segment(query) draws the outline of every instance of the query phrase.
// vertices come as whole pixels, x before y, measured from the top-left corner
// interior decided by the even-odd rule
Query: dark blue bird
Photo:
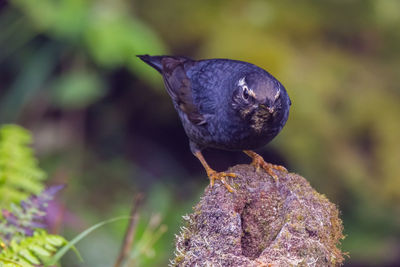
[[[226,150],[241,150],[253,159],[252,165],[257,169],[264,168],[273,178],[278,179],[273,170],[286,170],[281,166],[273,165],[264,161],[262,157],[251,150],[263,146],[272,140],[281,130],[287,121],[291,102],[285,89],[281,83],[266,71],[250,63],[227,59],[212,59],[195,61],[185,57],[169,56],[158,56],[140,55],[139,58],[157,70],[163,77],[166,89],[172,99],[174,106],[178,113],[190,142],[191,151],[200,161],[206,170],[212,187],[215,180],[219,178],[229,191],[233,191],[232,187],[226,182],[226,177],[237,177],[234,173],[217,172],[209,167],[200,150],[210,147]]]

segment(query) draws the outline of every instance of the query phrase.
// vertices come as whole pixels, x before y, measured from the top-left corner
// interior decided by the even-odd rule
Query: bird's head
[[[283,115],[282,110],[291,104],[285,89],[281,83],[267,73],[254,72],[241,76],[235,83],[232,98],[232,108],[238,112],[243,119],[251,121],[257,129],[261,129],[266,122],[277,120],[281,120]]]

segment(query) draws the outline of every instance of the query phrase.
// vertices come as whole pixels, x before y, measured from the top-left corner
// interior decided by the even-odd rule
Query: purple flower
[[[32,195],[26,200],[21,202],[19,206],[15,205],[11,207],[11,210],[2,210],[3,220],[0,221],[0,237],[5,241],[10,241],[17,232],[23,235],[32,236],[36,228],[45,228],[46,226],[43,222],[47,213],[46,209],[49,203],[62,188],[64,188],[64,185],[54,185],[56,186],[51,186],[42,191],[39,195]]]

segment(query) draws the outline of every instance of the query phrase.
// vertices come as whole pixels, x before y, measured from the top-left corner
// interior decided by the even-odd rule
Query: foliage
[[[0,256],[0,266],[3,267],[21,266],[25,267],[42,266],[51,259],[53,254],[57,252],[61,247],[67,244],[67,241],[62,237],[58,235],[54,235],[50,234],[43,230],[35,230],[32,236],[28,236],[24,238],[19,242],[12,240],[9,245],[4,247],[1,251]]]
[[[30,193],[34,193],[44,187],[42,183],[44,176],[43,172],[39,168],[30,148],[26,145],[30,143],[31,138],[29,133],[25,130],[17,126],[11,125],[0,127],[0,160],[2,183],[0,184],[2,216],[0,223],[0,266],[22,266],[26,267],[42,265],[51,259],[51,256],[55,253],[63,246],[68,243],[62,236],[49,234],[43,229],[45,226],[42,222],[46,213],[46,209],[50,200],[52,200],[54,196],[63,186],[53,186],[43,190],[40,194],[27,197]]]
[[[0,128],[0,207],[7,207],[12,203],[18,203],[22,200],[27,198],[31,194],[38,194],[43,188],[42,182],[45,178],[45,174],[38,166],[37,160],[35,159],[31,148],[26,145],[31,144],[31,138],[28,132],[19,126],[11,125],[7,125]]]
[[[120,1],[118,5],[108,1],[64,0],[58,1],[46,0],[35,3],[28,0],[14,0],[10,9],[5,10],[0,21],[0,26],[11,25],[10,30],[2,33],[0,40],[0,47],[5,44],[6,48],[0,50],[0,62],[7,59],[17,49],[31,42],[35,44],[35,39],[42,35],[46,35],[53,39],[43,51],[40,46],[33,45],[33,50],[24,55],[30,58],[30,64],[20,73],[19,77],[5,97],[7,104],[0,107],[0,120],[8,121],[15,118],[21,106],[38,92],[45,89],[51,96],[50,100],[56,105],[64,108],[79,109],[98,100],[105,92],[103,77],[99,73],[92,70],[93,64],[106,68],[124,67],[147,78],[151,83],[157,75],[141,64],[136,58],[136,54],[151,53],[165,53],[165,48],[159,37],[144,23],[128,14],[129,7],[127,3]],[[58,45],[58,41],[63,42],[73,47],[83,47],[81,51],[71,50],[62,56],[65,47]],[[63,72],[52,77],[56,68],[60,66],[60,57],[69,61],[68,65],[63,65]],[[17,45],[10,47],[3,42],[10,38],[16,38]],[[49,86],[39,87],[44,82],[49,82]],[[36,82],[25,84],[27,80]],[[16,31],[18,33],[17,37],[13,37]],[[76,94],[79,89],[81,94]],[[24,98],[18,98],[21,94]],[[21,12],[25,15],[20,17]],[[66,90],[67,85],[70,90]]]
[[[156,243],[162,236],[167,230],[167,226],[165,224],[161,224],[161,218],[160,214],[154,214],[150,217],[150,221],[147,223],[146,227],[140,237],[136,241],[134,246],[130,254],[130,262],[139,262],[145,257],[149,258],[153,258],[156,253],[154,248]]]
[[[11,203],[11,210],[3,209],[2,213],[4,220],[0,222],[0,232],[3,237],[3,241],[7,246],[11,241],[16,242],[20,242],[26,236],[32,236],[36,228],[45,228],[45,226],[42,222],[46,214],[48,203],[63,186],[53,186],[46,189],[38,195],[34,195],[23,201],[18,205]]]

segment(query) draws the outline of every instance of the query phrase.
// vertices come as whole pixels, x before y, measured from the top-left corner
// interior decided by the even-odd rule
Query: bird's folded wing
[[[180,110],[184,112],[192,123],[199,125],[205,124],[206,122],[205,118],[200,112],[198,106],[194,102],[193,94],[190,80],[187,76],[186,69],[191,67],[195,62],[185,58],[175,57],[166,57],[162,59],[164,83],[165,82],[167,91]]]

